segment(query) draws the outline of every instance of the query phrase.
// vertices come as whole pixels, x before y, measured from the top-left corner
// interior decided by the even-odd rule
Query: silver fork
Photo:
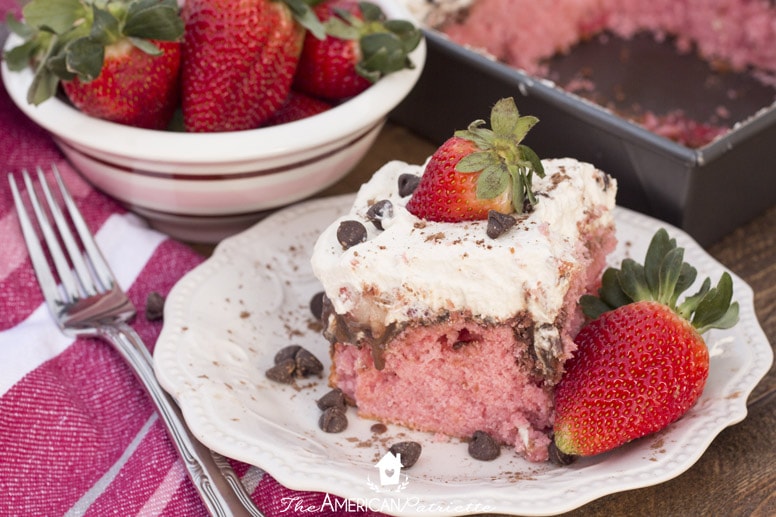
[[[135,307],[120,287],[97,246],[84,220],[67,189],[56,167],[52,167],[69,220],[60,208],[41,168],[37,168],[38,179],[48,211],[40,200],[29,173],[25,170],[22,174],[30,203],[56,272],[56,278],[51,269],[13,174],[8,176],[21,227],[38,281],[49,309],[60,328],[65,335],[98,337],[110,343],[129,364],[153,401],[183,462],[190,477],[211,515],[226,517],[248,515],[263,517],[225,458],[204,446],[189,431],[177,406],[159,384],[155,376],[151,356],[141,339],[127,322],[135,315]],[[69,227],[75,228],[77,238]],[[57,236],[64,245],[64,251]]]

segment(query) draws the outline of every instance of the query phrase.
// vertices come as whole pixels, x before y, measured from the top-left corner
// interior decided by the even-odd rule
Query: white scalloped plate
[[[706,337],[711,353],[710,376],[702,398],[682,419],[654,436],[639,440],[610,453],[579,461],[567,467],[528,463],[505,449],[495,462],[481,462],[469,458],[465,444],[457,440],[439,441],[430,435],[392,426],[379,436],[369,429],[374,422],[358,418],[351,408],[348,428],[340,434],[326,434],[317,427],[319,413],[314,401],[329,389],[324,378],[303,381],[296,388],[271,382],[264,376],[277,350],[292,343],[305,346],[328,366],[328,345],[315,327],[307,303],[320,288],[310,269],[309,258],[313,243],[324,227],[351,207],[351,195],[305,202],[279,212],[246,231],[222,242],[212,257],[187,275],[174,287],[166,302],[164,327],[154,354],[159,381],[176,398],[192,431],[209,447],[225,455],[261,467],[286,487],[339,495],[374,510],[396,515],[453,515],[482,512],[546,515],[569,511],[601,496],[663,482],[679,475],[693,465],[721,430],[745,418],[747,397],[772,364],[773,352],[754,314],[752,289],[733,274],[735,298],[741,303],[741,322],[731,330],[710,332]],[[616,265],[626,256],[642,259],[651,236],[662,224],[686,251],[685,258],[697,267],[700,279],[709,275],[715,282],[725,269],[684,233],[661,222],[619,207],[616,212],[620,244],[610,261]],[[410,439],[423,444],[421,459],[410,469],[403,470],[400,485],[380,484],[376,464],[393,442]]]

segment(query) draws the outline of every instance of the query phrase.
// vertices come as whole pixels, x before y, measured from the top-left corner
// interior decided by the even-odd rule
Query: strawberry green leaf
[[[146,39],[129,37],[129,39],[133,46],[134,46],[145,53],[152,56],[158,56],[163,54],[163,51],[155,44],[151,41]]]
[[[37,30],[31,26],[24,23],[19,20],[9,11],[6,16],[6,24],[9,30],[26,41],[34,36],[37,32]]]
[[[684,252],[684,248],[674,248],[667,253],[660,265],[658,273],[659,279],[655,298],[662,303],[668,305],[673,308],[671,301],[673,297],[676,285],[680,277],[683,262]],[[645,268],[645,278],[647,277],[646,266]],[[650,291],[655,295],[655,290]]]
[[[8,50],[4,52],[4,59],[10,71],[20,71],[30,66],[31,57],[39,47],[39,43],[35,40],[31,40]]]
[[[618,280],[624,293],[634,301],[641,300],[650,300],[654,299],[651,292],[646,286],[645,271],[644,267],[633,259],[627,258],[622,261],[620,271],[618,276]]]
[[[89,38],[93,43],[102,45],[103,47],[111,44],[117,41],[121,36],[121,31],[119,25],[119,20],[109,11],[93,5],[93,21],[89,36]],[[99,64],[101,69],[102,63]],[[78,49],[82,47],[75,47]]]
[[[599,295],[602,301],[608,306],[610,310],[620,306],[625,305],[633,301],[623,290],[618,279],[619,271],[614,268],[607,268],[602,275],[602,284],[599,290]]]
[[[580,306],[587,317],[594,319],[598,317],[602,314],[613,309],[599,298],[592,295],[583,295],[579,301]]]
[[[101,43],[90,38],[81,38],[68,45],[66,52],[66,60],[67,70],[77,75],[81,81],[88,82],[94,80],[101,72],[104,59],[104,47]]]
[[[402,45],[404,51],[407,55],[414,50],[419,44],[423,37],[422,32],[413,24],[405,20],[388,20],[384,22],[384,28],[397,36]]]
[[[518,148],[523,160],[529,162],[526,166],[528,170],[536,173],[541,179],[546,175],[541,160],[534,150],[525,145],[521,144]]]
[[[378,5],[371,2],[359,2],[359,8],[365,20],[371,22],[378,21],[382,21],[386,18],[382,10]]]
[[[687,290],[695,281],[697,277],[697,271],[694,267],[687,263],[682,263],[681,269],[679,278],[674,288],[674,293],[670,300],[670,305],[672,308],[676,307],[679,296]]]
[[[23,7],[23,17],[28,25],[59,34],[63,34],[72,28],[81,20],[88,18],[90,12],[86,5],[77,0],[33,0]]]
[[[403,69],[412,67],[405,53],[400,40],[394,34],[381,32],[362,36],[360,40],[360,47],[363,57],[361,62],[357,66],[358,71],[363,70],[368,72],[370,77],[376,74],[378,78],[390,73],[396,72]]]
[[[686,297],[684,301],[677,307],[677,313],[685,319],[690,320],[698,305],[703,298],[709,291],[711,287],[711,280],[706,277],[696,294]]]
[[[517,123],[513,129],[513,135],[517,140],[522,141],[527,135],[531,128],[537,124],[539,120],[535,117],[531,116],[523,116],[518,119]]]
[[[40,66],[34,75],[33,80],[27,94],[27,102],[36,106],[55,95],[60,79],[45,66]]]
[[[302,0],[282,0],[290,10],[295,20],[318,39],[323,40],[326,36],[326,32],[324,26],[319,19],[311,7],[319,2],[306,1]]]
[[[492,164],[483,170],[478,180],[476,192],[477,197],[481,199],[492,199],[502,194],[509,186],[509,175],[503,170],[504,164]]]
[[[516,172],[514,165],[510,167],[510,174],[512,185],[512,206],[516,213],[522,213],[525,202],[525,193],[526,189],[525,184],[525,178],[517,170]]]
[[[693,316],[692,320],[692,324],[702,333],[711,328],[729,328],[720,325],[728,324],[732,320],[734,325],[737,321],[737,317],[734,320],[733,316],[737,316],[738,304],[731,305],[733,287],[732,286],[732,279],[728,273],[724,271],[716,287],[710,289],[706,295],[701,299]],[[735,311],[735,315],[731,314]]]
[[[50,57],[46,62],[46,67],[61,80],[71,80],[77,76],[67,69],[66,58],[66,52],[59,52],[55,55]]]
[[[460,159],[456,166],[455,171],[463,173],[473,173],[482,171],[487,167],[499,162],[494,161],[491,153],[483,151],[481,152],[475,152],[467,155]]]
[[[184,23],[181,17],[179,8],[175,0],[138,0],[130,3],[126,15],[123,32],[126,36],[145,39],[153,39],[163,41],[178,41],[184,34]]]
[[[494,133],[498,135],[512,135],[516,136],[518,141],[524,137],[527,131],[521,136],[516,135],[516,128],[521,125],[520,115],[516,104],[510,99],[501,99],[494,104],[491,113],[491,126]]]
[[[492,131],[486,128],[480,127],[486,123],[482,119],[471,122],[466,130],[460,130],[455,132],[454,135],[472,142],[481,150],[492,153],[494,146],[494,135]]]
[[[360,32],[358,28],[339,17],[333,16],[324,21],[324,26],[326,34],[342,40],[357,40],[360,36]]]
[[[653,292],[657,292],[659,288],[660,278],[660,271],[663,259],[670,250],[676,248],[676,244],[675,240],[670,239],[666,230],[661,227],[654,235],[650,242],[644,262],[645,272],[648,287]]]

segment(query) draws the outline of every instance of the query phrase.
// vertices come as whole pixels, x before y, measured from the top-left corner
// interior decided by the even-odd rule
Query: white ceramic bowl
[[[217,133],[182,133],[140,129],[89,117],[59,99],[53,98],[36,107],[26,103],[26,93],[32,80],[32,71],[10,72],[3,62],[2,71],[4,84],[12,99],[25,114],[50,133],[69,160],[91,183],[149,220],[153,226],[180,239],[202,242],[213,242],[245,228],[265,215],[267,211],[308,197],[326,188],[347,174],[367,152],[385,122],[387,114],[405,98],[417,81],[425,62],[426,52],[425,41],[411,55],[415,68],[388,75],[359,95],[321,114],[287,124],[252,130]],[[389,18],[412,19],[403,7],[391,1],[381,0],[379,4]],[[20,40],[12,35],[5,48],[18,45]]]

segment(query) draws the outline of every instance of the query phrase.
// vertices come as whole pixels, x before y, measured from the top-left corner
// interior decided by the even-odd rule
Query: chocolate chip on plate
[[[404,173],[399,176],[398,181],[398,192],[401,197],[405,197],[413,193],[417,187],[420,181],[420,177],[414,174]]]
[[[469,442],[468,449],[469,455],[475,459],[485,461],[490,461],[496,459],[500,454],[500,447],[496,441],[487,432],[477,430],[473,435]]]
[[[316,320],[320,320],[322,316],[323,308],[323,299],[326,294],[322,291],[321,291],[314,294],[310,300],[309,305],[310,310],[313,316]]]
[[[310,352],[304,348],[300,348],[297,352],[295,356],[296,369],[295,372],[298,377],[306,377],[312,375],[320,375],[323,371],[324,368],[322,362]]]
[[[367,235],[367,230],[363,224],[354,220],[346,220],[341,222],[337,230],[337,239],[344,250],[348,249],[355,245],[366,241]]]
[[[344,393],[338,388],[334,388],[328,392],[315,402],[322,411],[332,407],[340,408],[344,411],[346,408],[346,403]]]
[[[324,432],[331,433],[338,433],[343,431],[346,429],[348,424],[347,417],[344,410],[334,407],[330,407],[323,411],[319,419],[319,426]]]
[[[486,233],[489,237],[494,239],[499,237],[517,223],[516,219],[510,215],[501,213],[491,209],[488,213],[488,219]]]
[[[149,293],[146,300],[145,311],[145,316],[147,321],[157,321],[163,319],[164,306],[165,300],[163,296],[159,293],[154,291]]]
[[[420,443],[413,441],[404,441],[393,444],[389,449],[390,452],[396,456],[399,455],[401,464],[403,468],[410,468],[416,463],[420,456],[422,449],[422,447]]]
[[[298,351],[302,348],[300,345],[290,345],[285,347],[278,351],[274,357],[274,364],[278,364],[288,359],[295,360],[296,355]]]
[[[393,205],[389,200],[385,199],[374,203],[367,211],[367,217],[374,225],[377,229],[382,230],[384,229],[382,223],[384,220],[389,219],[393,216]]]
[[[267,370],[265,374],[267,378],[273,381],[285,384],[290,384],[294,381],[296,366],[296,361],[292,358],[286,358]]]

